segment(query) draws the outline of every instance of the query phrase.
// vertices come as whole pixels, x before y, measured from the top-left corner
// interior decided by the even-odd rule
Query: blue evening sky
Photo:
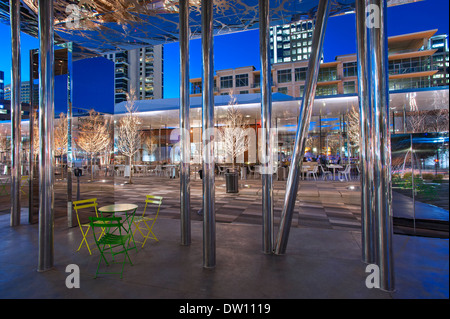
[[[388,8],[388,35],[392,36],[402,34],[434,29],[438,30],[436,34],[449,34],[449,0],[426,0],[420,2]],[[74,72],[78,73],[79,82],[75,91],[78,106],[88,108],[103,104],[109,109],[112,102],[107,93],[112,91],[112,64],[98,57],[93,61],[82,62],[75,66]],[[218,70],[253,65],[258,70],[260,69],[259,54],[259,42],[258,29],[229,35],[218,36],[214,38],[214,68]],[[333,61],[337,55],[356,53],[355,26],[355,14],[341,16],[330,18],[327,27],[324,48],[324,58],[325,62]],[[179,51],[178,43],[165,44],[164,53],[164,98],[170,98],[179,97]],[[0,36],[2,40],[0,50],[0,68],[5,74],[5,84],[10,84],[11,60],[10,27],[0,22]],[[39,47],[38,40],[22,33],[21,39],[22,59],[22,81],[29,80],[28,50]],[[190,78],[201,77],[201,40],[191,40],[190,47]],[[77,92],[83,92],[82,96],[78,96]],[[59,88],[58,79],[55,88]],[[100,75],[94,77],[95,73]]]

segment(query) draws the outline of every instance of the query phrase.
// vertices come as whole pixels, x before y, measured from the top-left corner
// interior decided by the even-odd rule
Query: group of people
[[[339,164],[341,163],[341,159],[340,156],[337,156],[337,157],[333,159],[334,158],[331,159],[324,155],[318,155],[317,159],[316,157],[303,156],[303,162],[317,162],[322,165],[325,166],[329,164]]]

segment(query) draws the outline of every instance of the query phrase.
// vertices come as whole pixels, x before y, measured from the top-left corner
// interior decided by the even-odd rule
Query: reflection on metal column
[[[28,173],[29,179],[28,205],[29,209],[28,220],[29,224],[34,223],[35,210],[34,209],[34,196],[36,189],[33,187],[35,176],[34,172],[35,168],[35,162],[34,151],[35,153],[34,144],[34,133],[36,129],[34,121],[36,115],[34,101],[34,80],[33,76],[34,72],[33,57],[35,53],[35,50],[29,50],[30,88],[30,101],[29,124],[29,174]]]
[[[366,0],[366,12],[369,12],[369,16],[366,20],[368,33],[370,73],[370,100],[372,111],[372,122],[373,162],[373,184],[375,211],[376,249],[376,257],[380,270],[380,288],[387,291],[394,291],[394,285],[392,243],[392,207],[391,184],[391,159],[389,121],[388,70],[386,19],[387,7],[387,0]],[[374,22],[369,24],[367,20]]]
[[[369,74],[367,38],[366,19],[366,14],[364,2],[356,1],[355,4],[356,28],[357,48],[358,74],[358,90],[360,121],[360,150],[361,208],[362,240],[362,258],[365,263],[375,263],[374,236],[374,215],[372,207],[373,199],[372,201],[371,182],[373,179],[372,173],[373,161],[372,156],[371,135],[369,122],[372,117],[371,112],[369,96]]]
[[[189,0],[181,0],[179,4],[180,25],[180,111],[179,111],[181,155],[180,164],[180,203],[181,245],[189,245],[191,242],[190,205],[190,129],[189,110],[190,106],[189,93],[189,8]]]
[[[261,76],[261,132],[262,158],[260,159],[262,163],[262,169],[261,173],[262,179],[262,212],[263,218],[262,223],[263,227],[263,252],[270,255],[273,251],[273,200],[273,140],[271,137],[271,121],[272,105],[271,82],[271,70],[269,54],[269,29],[270,23],[269,8],[270,2],[267,0],[259,0],[259,24],[260,46]]]
[[[54,50],[53,41],[54,37],[53,24],[53,1],[39,0],[39,37],[40,43],[39,50],[40,54],[39,59],[40,63],[39,74],[39,139],[40,145],[39,158],[39,240],[38,271],[45,271],[52,268],[54,260],[54,230],[53,221],[54,217],[53,206],[54,177],[53,156],[53,138],[54,98]]]
[[[20,219],[21,209],[20,202],[21,164],[21,103],[20,98],[21,78],[20,43],[20,0],[10,0],[10,12],[11,34],[12,66],[12,70],[11,75],[12,79],[11,92],[11,203],[10,226],[16,226],[20,224]]]
[[[73,211],[72,206],[72,174],[73,164],[72,141],[72,116],[73,88],[73,75],[72,54],[73,48],[72,42],[67,44],[67,108],[68,106],[67,113],[67,208],[68,226],[69,228],[73,226],[73,220],[72,215]]]
[[[275,249],[275,254],[284,254],[286,250],[293,212],[295,205],[298,188],[299,179],[299,175],[301,171],[302,159],[304,154],[306,141],[308,133],[311,115],[313,107],[322,50],[325,31],[329,13],[330,5],[330,0],[320,0],[318,6],[315,26],[312,43],[312,51],[308,66],[302,103],[299,113],[299,118],[292,158],[286,188],[286,192]]]
[[[202,59],[203,65],[202,88],[202,134],[203,162],[202,166],[203,174],[203,267],[207,268],[211,268],[215,267],[216,261],[216,241],[215,212],[215,180],[214,171],[215,167],[214,154],[214,80],[213,53],[213,0],[201,0],[201,7],[202,45]]]

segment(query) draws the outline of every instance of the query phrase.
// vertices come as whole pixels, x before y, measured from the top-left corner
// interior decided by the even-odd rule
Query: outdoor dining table
[[[343,166],[336,164],[331,164],[327,165],[327,167],[333,169],[333,180],[335,180],[335,172],[336,168],[341,169],[343,168]]]
[[[111,214],[116,217],[117,212],[118,213],[125,213],[125,218],[124,223],[127,222],[128,228],[128,229],[129,230],[125,229],[131,236],[132,242],[133,240],[134,247],[137,251],[137,247],[134,240],[133,233],[131,232],[131,228],[138,205],[132,204],[120,203],[116,203],[118,204],[114,204],[101,207],[98,210],[101,214],[103,217],[103,214]]]

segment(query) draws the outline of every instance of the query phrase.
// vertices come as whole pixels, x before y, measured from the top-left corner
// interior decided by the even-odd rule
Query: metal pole
[[[326,26],[329,14],[330,4],[330,0],[320,0],[318,6],[314,34],[313,32],[312,51],[308,66],[302,103],[299,113],[299,118],[295,141],[288,179],[286,186],[286,193],[280,221],[280,225],[275,250],[275,254],[284,254],[286,249],[298,188],[299,178],[305,147],[314,100],[321,57]]]
[[[35,190],[33,186],[35,177],[34,170],[35,170],[34,143],[34,133],[36,129],[34,121],[36,116],[34,104],[34,77],[33,79],[34,71],[34,58],[35,50],[29,50],[30,78],[30,100],[29,123],[29,139],[30,143],[29,152],[29,194],[28,198],[29,202],[29,208],[28,221],[31,225],[34,221],[34,194]]]
[[[16,226],[20,224],[20,219],[21,209],[20,202],[21,164],[21,103],[20,99],[21,79],[20,46],[20,0],[10,0],[10,13],[11,35],[12,61],[11,78],[12,78],[11,93],[11,203],[10,226]]]
[[[72,206],[72,187],[73,154],[72,149],[72,119],[73,85],[73,72],[72,57],[73,47],[72,42],[67,44],[67,108],[67,150],[67,206],[68,228],[73,227],[72,215],[73,211]]]
[[[271,137],[272,107],[271,80],[271,68],[269,56],[269,28],[270,24],[269,7],[270,2],[267,0],[259,0],[259,33],[260,37],[261,81],[261,118],[262,166],[261,176],[262,178],[262,217],[263,252],[267,254],[273,253],[273,238],[274,234],[273,229],[273,204],[272,200],[273,196],[273,141]]]
[[[53,210],[54,200],[53,192],[54,182],[53,153],[53,129],[54,107],[54,52],[53,41],[54,37],[53,24],[53,1],[39,0],[39,24],[40,56],[39,89],[39,138],[40,144],[39,159],[39,250],[38,271],[45,271],[53,268],[54,254],[54,224],[53,226],[54,214]]]
[[[360,122],[360,161],[361,201],[362,250],[362,258],[365,263],[375,263],[374,234],[374,214],[372,208],[372,193],[371,182],[373,179],[372,169],[373,165],[371,139],[371,127],[369,124],[372,118],[369,97],[369,84],[370,80],[369,75],[367,32],[366,25],[366,12],[364,3],[356,0],[355,5],[356,26],[358,73],[358,91]]]
[[[377,259],[380,270],[380,288],[387,291],[394,290],[393,260],[392,245],[392,234],[393,230],[392,219],[391,174],[391,155],[390,142],[389,119],[388,70],[386,21],[387,5],[385,0],[366,0],[366,10],[371,7],[374,20],[379,22],[379,26],[368,26],[367,30],[368,34],[369,50],[368,51],[371,71],[370,76],[371,81],[370,98],[373,117],[373,127],[372,134],[374,155],[373,162],[373,172],[374,170],[373,182],[375,210],[376,244]]]
[[[180,109],[179,113],[180,129],[181,158],[180,165],[180,192],[181,236],[181,245],[189,245],[191,242],[190,205],[190,129],[189,110],[190,106],[189,93],[189,10],[189,0],[181,0],[179,4],[180,34]]]
[[[213,0],[201,0],[202,48],[203,75],[202,80],[202,138],[203,148],[203,165],[202,163],[203,174],[203,267],[207,268],[211,268],[215,267],[216,261],[216,241],[215,216],[215,178],[214,173],[215,169],[214,148],[214,77],[213,54]]]

